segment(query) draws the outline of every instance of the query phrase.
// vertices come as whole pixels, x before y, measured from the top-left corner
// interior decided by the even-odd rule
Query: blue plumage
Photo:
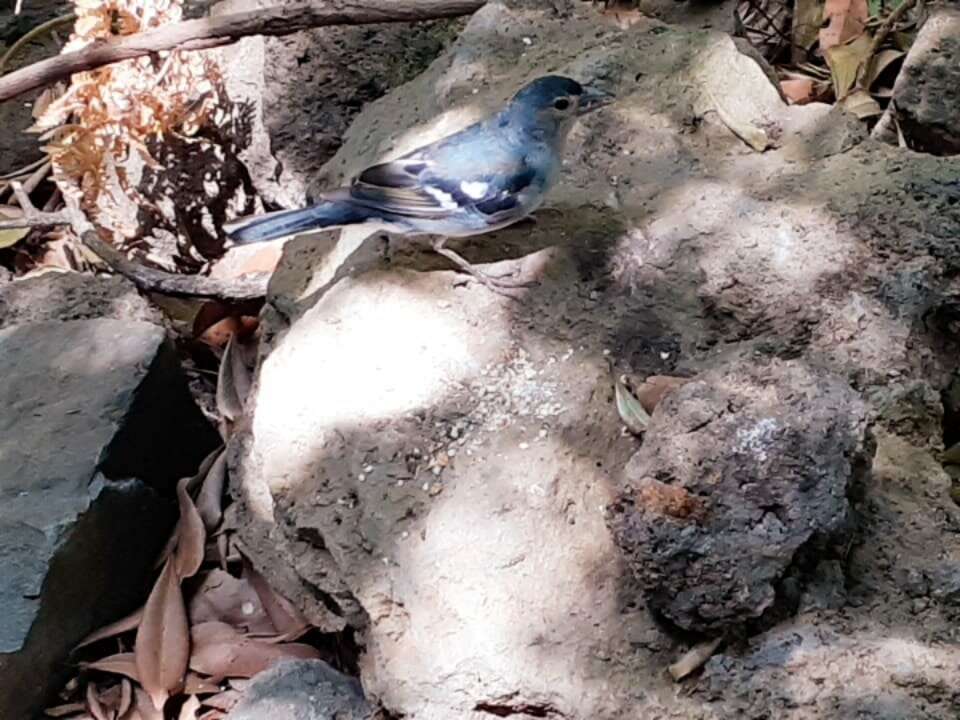
[[[237,244],[257,243],[309,231],[368,222],[398,234],[440,236],[433,248],[487,284],[496,284],[443,245],[444,238],[477,235],[510,225],[534,212],[559,175],[565,138],[576,117],[607,103],[612,96],[562,76],[544,76],[523,87],[502,111],[457,133],[389,162],[372,166],[361,173],[349,187],[323,194],[317,204],[303,209],[267,214],[227,228],[230,239]]]

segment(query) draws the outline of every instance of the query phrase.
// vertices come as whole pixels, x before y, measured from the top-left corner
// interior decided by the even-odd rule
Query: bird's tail
[[[275,212],[244,219],[225,225],[224,229],[234,244],[243,245],[264,242],[313,230],[330,229],[371,219],[372,215],[369,210],[351,203],[345,193],[333,192],[319,200],[315,205],[301,209]]]

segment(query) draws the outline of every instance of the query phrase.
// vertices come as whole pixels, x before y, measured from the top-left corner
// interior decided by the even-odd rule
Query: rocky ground
[[[505,0],[490,3],[463,26],[435,26],[408,42],[412,68],[371,89],[362,63],[348,85],[295,93],[346,60],[363,34],[323,45],[308,37],[287,41],[252,39],[220,56],[232,102],[252,109],[244,172],[266,202],[292,206],[367,166],[449,133],[497,106],[533,76],[559,72],[616,91],[617,101],[574,128],[561,183],[535,222],[458,244],[465,256],[538,283],[511,300],[470,283],[417,244],[349,232],[301,237],[286,245],[261,317],[258,371],[246,412],[228,448],[232,499],[227,521],[255,566],[322,631],[360,648],[356,682],[309,663],[285,666],[256,686],[232,717],[369,717],[380,708],[390,717],[424,720],[501,717],[616,718],[955,718],[960,705],[957,691],[960,515],[939,455],[955,439],[960,201],[955,158],[934,156],[910,141],[927,137],[941,94],[898,87],[924,121],[900,126],[910,149],[869,137],[859,121],[825,105],[786,106],[762,65],[740,51],[715,5],[684,14],[675,2],[649,4],[660,16],[616,20],[579,1]],[[41,345],[53,321],[110,323],[118,308],[137,303],[118,286],[102,289],[111,302],[78,315],[78,288],[31,290],[18,280],[0,291],[0,310]],[[657,374],[691,379],[659,404],[643,437],[626,432],[615,406],[611,370],[637,382]],[[723,643],[701,671],[675,683],[665,669],[696,642],[719,637]],[[62,316],[29,315],[18,300],[35,291],[70,299]],[[104,429],[82,452],[95,459],[112,436]],[[143,377],[130,369],[106,405]],[[931,39],[938,68],[954,46]],[[139,355],[163,354],[145,329]],[[24,352],[6,337],[0,333],[0,354]],[[0,390],[13,398],[22,383],[13,376]],[[72,408],[53,404],[61,422],[70,422]],[[397,41],[377,32],[378,48]],[[331,106],[353,109],[329,118]]]

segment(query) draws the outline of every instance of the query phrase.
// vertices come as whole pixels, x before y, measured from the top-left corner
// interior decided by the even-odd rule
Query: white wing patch
[[[441,207],[445,209],[456,209],[459,207],[453,197],[453,196],[433,186],[427,185],[423,185],[423,190],[437,200]]]
[[[473,199],[481,199],[487,194],[488,184],[483,182],[462,181],[460,185],[460,189],[464,194]]]

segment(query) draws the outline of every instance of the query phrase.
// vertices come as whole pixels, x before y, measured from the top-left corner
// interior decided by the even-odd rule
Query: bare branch
[[[358,25],[391,22],[410,22],[454,17],[473,13],[485,4],[484,0],[319,0],[311,4],[289,5],[197,19],[163,26],[144,32],[92,44],[80,50],[66,53],[41,61],[0,77],[0,102],[28,91],[68,77],[74,73],[93,69],[111,63],[172,49],[193,50],[207,49],[232,43],[243,37],[255,35],[287,35],[311,28],[335,25]]]

